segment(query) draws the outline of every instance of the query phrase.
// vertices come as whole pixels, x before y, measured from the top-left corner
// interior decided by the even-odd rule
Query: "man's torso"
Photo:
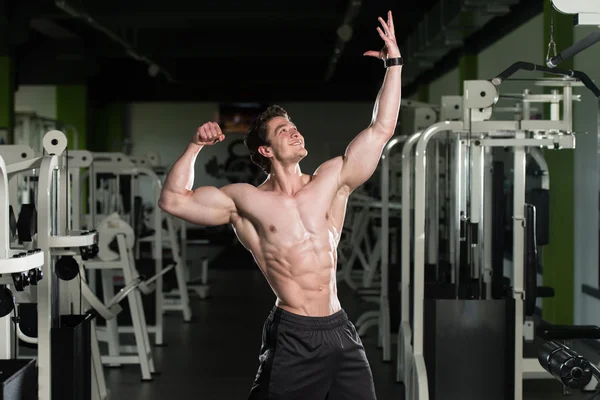
[[[292,196],[265,190],[248,185],[239,186],[229,191],[236,204],[238,215],[234,218],[233,226],[240,241],[253,255],[256,261],[278,298],[278,306],[298,314],[316,316],[330,315],[340,310],[340,305],[338,300],[335,275],[337,259],[337,249],[344,220],[349,191],[339,185],[339,170],[341,166],[341,159],[334,159],[324,164],[303,188]]]

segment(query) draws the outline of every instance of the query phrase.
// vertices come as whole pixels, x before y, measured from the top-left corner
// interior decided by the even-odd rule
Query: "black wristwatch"
[[[396,58],[392,58],[384,60],[384,64],[385,68],[387,68],[391,66],[402,65],[403,65],[403,59],[402,57],[398,57]]]

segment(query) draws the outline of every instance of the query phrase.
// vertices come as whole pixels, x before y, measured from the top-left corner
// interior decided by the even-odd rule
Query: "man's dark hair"
[[[253,121],[245,137],[244,142],[249,151],[252,162],[257,165],[268,174],[271,166],[269,159],[263,156],[258,151],[259,146],[266,146],[270,145],[267,136],[267,129],[269,121],[274,118],[279,116],[288,118],[287,112],[281,107],[277,105],[271,105]]]

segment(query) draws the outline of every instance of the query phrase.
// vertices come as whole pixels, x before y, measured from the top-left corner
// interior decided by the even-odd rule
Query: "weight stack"
[[[37,385],[37,372],[35,359],[15,359],[11,360],[0,360],[0,400],[38,400]]]
[[[51,329],[51,359],[52,399],[69,400],[91,400],[91,378],[92,374],[91,365],[91,324],[92,315],[62,315],[60,319],[60,326]]]
[[[514,386],[512,370],[514,363],[514,301],[510,299],[491,300],[445,299],[425,299],[424,308],[424,357],[427,370],[430,400],[503,400],[512,396]]]

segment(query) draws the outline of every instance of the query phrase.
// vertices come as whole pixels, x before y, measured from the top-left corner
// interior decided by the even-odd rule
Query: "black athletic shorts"
[[[259,357],[260,365],[249,395],[249,400],[340,400],[344,399],[363,400],[375,400],[376,396],[371,372],[364,348],[355,328],[343,310],[326,317],[307,317],[294,314],[274,306],[264,325],[262,336],[262,344]]]

